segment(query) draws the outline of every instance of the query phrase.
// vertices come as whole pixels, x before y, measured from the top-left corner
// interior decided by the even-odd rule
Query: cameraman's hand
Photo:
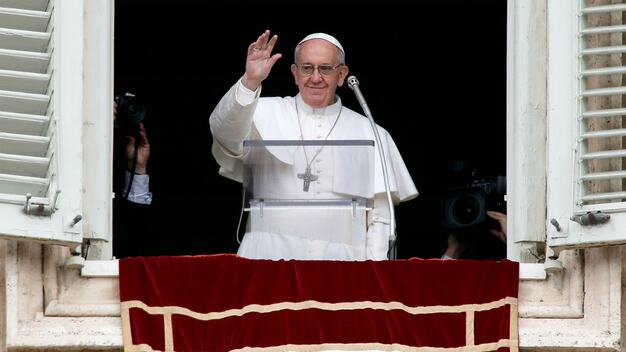
[[[139,122],[139,142],[137,146],[137,159],[135,167],[135,173],[140,174],[147,174],[147,165],[150,153],[150,146],[146,131],[143,123]],[[126,136],[126,157],[127,165],[128,169],[132,171],[134,154],[135,154],[135,137],[131,136]]]
[[[494,211],[487,211],[486,214],[491,218],[497,221],[500,225],[500,229],[489,229],[489,232],[499,238],[502,242],[506,244],[507,240],[507,215],[500,212]]]

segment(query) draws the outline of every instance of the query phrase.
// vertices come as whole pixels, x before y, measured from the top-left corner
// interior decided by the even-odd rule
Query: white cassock
[[[220,166],[219,174],[242,183],[244,151],[243,141],[248,139],[277,140],[375,140],[369,121],[366,117],[343,106],[338,96],[334,104],[317,110],[304,103],[299,94],[295,97],[259,97],[261,88],[254,92],[243,86],[240,80],[225,94],[211,114],[210,123],[213,140],[212,154]],[[290,235],[285,233],[247,232],[238,250],[240,256],[257,259],[345,260],[382,260],[387,258],[390,218],[381,163],[378,152],[374,152],[375,165],[373,173],[373,185],[351,173],[349,168],[338,167],[337,160],[330,148],[322,148],[315,157],[319,147],[306,147],[306,159],[311,165],[312,172],[318,176],[317,180],[311,182],[307,196],[312,199],[348,199],[358,196],[373,199],[372,209],[367,215],[366,232],[353,241],[339,240],[327,235],[330,231],[321,231],[319,237]],[[387,164],[392,198],[395,204],[415,198],[419,194],[394,142],[386,130],[378,126]],[[270,172],[274,169],[292,168],[294,172],[255,175],[271,182],[273,188],[282,187],[284,191],[302,191],[303,181],[293,176],[303,171],[306,165],[304,152],[286,148],[268,149],[275,165],[260,172]],[[290,216],[284,218],[297,223],[306,223],[311,220],[305,216],[297,217]]]

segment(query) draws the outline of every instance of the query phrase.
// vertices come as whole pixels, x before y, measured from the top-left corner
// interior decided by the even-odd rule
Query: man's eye
[[[314,70],[314,66],[312,65],[303,65],[302,68],[303,71],[308,71],[306,72],[312,71]]]
[[[333,67],[330,65],[320,65],[319,68],[320,71],[324,72],[328,72],[332,71]]]

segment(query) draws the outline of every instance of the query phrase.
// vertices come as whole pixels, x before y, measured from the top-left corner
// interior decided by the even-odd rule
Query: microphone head
[[[355,76],[349,76],[347,79],[347,83],[349,88],[352,89],[354,89],[354,87],[359,85],[359,82]]]

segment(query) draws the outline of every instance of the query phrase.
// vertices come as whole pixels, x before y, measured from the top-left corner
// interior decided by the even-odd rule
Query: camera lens
[[[126,107],[126,115],[128,119],[128,121],[134,123],[138,123],[142,121],[145,117],[145,112],[142,106],[139,106],[132,102]]]
[[[132,136],[139,136],[139,123],[145,119],[146,113],[145,105],[131,92],[123,92],[115,96],[115,100],[117,103],[117,108],[116,127],[122,130],[124,134]]]
[[[474,223],[480,215],[481,205],[478,199],[474,195],[470,194],[463,194],[453,202],[451,207],[452,215],[454,220],[461,225],[468,225]]]
[[[444,197],[443,217],[442,222],[445,229],[460,229],[474,226],[483,223],[486,217],[486,197],[484,192],[479,188],[474,187],[455,191],[448,194]]]

